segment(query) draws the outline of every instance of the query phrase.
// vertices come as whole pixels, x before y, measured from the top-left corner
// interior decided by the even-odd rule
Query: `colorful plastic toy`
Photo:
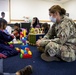
[[[28,47],[26,51],[26,47],[25,50],[20,49],[22,50],[21,51],[20,58],[31,58],[32,57],[32,53],[29,49],[28,51],[29,48]]]
[[[23,29],[21,33],[20,34],[20,39],[22,42],[20,53],[21,53],[20,56],[20,58],[31,58],[32,57],[32,53],[28,47],[28,45],[26,41],[27,41],[26,32],[27,31]]]
[[[27,52],[29,53],[27,54],[32,55],[32,52],[30,51]]]
[[[32,56],[33,55],[25,54],[20,54],[20,58],[31,58]]]
[[[28,47],[28,44],[24,45],[21,45],[21,49],[26,49],[24,48]]]
[[[26,36],[26,32],[27,32],[24,28],[21,33],[20,31],[20,39],[27,37]]]
[[[15,49],[19,52],[21,52],[21,49],[17,47]]]

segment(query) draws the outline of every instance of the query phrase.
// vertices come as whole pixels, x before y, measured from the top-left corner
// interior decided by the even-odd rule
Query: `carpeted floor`
[[[2,75],[3,71],[3,59],[0,59],[0,75]]]
[[[33,57],[28,59],[21,59],[19,56],[19,55],[5,59],[3,61],[3,72],[8,73],[14,73],[18,70],[26,66],[26,65],[30,65],[28,64],[32,65],[34,70],[33,69],[33,74],[31,75],[76,75],[76,61],[74,62],[69,63],[65,62],[60,61],[62,62],[51,62],[49,63],[44,61],[40,58],[40,54],[35,46],[29,46],[29,47],[33,53]],[[17,46],[19,46],[18,44]]]

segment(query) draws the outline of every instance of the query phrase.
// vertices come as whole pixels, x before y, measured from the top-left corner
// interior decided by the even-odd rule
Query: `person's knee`
[[[47,46],[46,44],[45,51],[44,52],[49,54],[51,56],[55,56],[56,54],[56,50],[52,48],[50,44],[48,44]]]
[[[73,59],[70,57],[62,57],[62,60],[67,62],[71,62],[76,60],[74,59]]]
[[[53,46],[54,44],[51,42],[49,42],[45,47],[45,52],[50,49],[54,49]]]
[[[61,56],[62,60],[66,61],[67,62],[71,62],[76,60],[75,51],[73,49],[72,51],[68,52],[70,51],[66,52],[66,51],[61,53]]]
[[[50,49],[49,45],[48,43],[45,47],[45,52],[44,50],[45,54],[49,48]]]

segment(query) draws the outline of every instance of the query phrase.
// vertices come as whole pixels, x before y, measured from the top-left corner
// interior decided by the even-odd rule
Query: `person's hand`
[[[20,34],[15,35],[18,37],[19,35]]]
[[[36,43],[37,46],[40,46],[41,40],[39,39]]]
[[[12,34],[16,35],[17,33],[17,31],[13,31]]]
[[[31,25],[33,25],[33,21],[32,20]]]

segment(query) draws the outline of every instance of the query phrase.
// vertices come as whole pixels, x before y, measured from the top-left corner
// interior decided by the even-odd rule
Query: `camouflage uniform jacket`
[[[67,44],[75,44],[76,42],[76,25],[73,20],[70,19],[66,16],[62,16],[62,18],[60,22],[61,23],[57,23],[53,24],[53,26],[49,29],[48,33],[44,36],[44,39],[51,39],[53,41],[62,45]]]

